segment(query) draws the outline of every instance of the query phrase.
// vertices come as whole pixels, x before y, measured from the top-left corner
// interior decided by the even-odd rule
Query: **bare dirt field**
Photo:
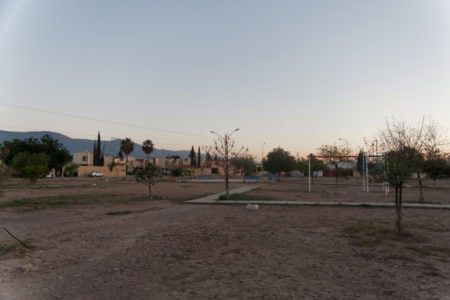
[[[245,194],[255,199],[259,198],[272,200],[323,201],[358,202],[394,202],[394,191],[391,187],[387,197],[384,188],[382,184],[371,185],[368,193],[364,192],[360,183],[355,180],[349,180],[341,179],[336,187],[333,179],[327,178],[322,179],[315,179],[312,185],[312,192],[308,193],[308,187],[307,180],[272,182],[259,185],[261,187]],[[443,204],[450,204],[450,185],[436,186],[427,185],[424,189],[424,203]],[[404,188],[403,195],[403,202],[419,203],[419,188],[409,184]],[[439,183],[448,184],[448,181]]]
[[[300,299],[309,298],[350,299],[448,299],[450,294],[450,210],[404,209],[405,234],[399,235],[394,232],[395,213],[393,209],[367,208],[269,206],[261,206],[259,210],[251,211],[240,205],[202,205],[182,204],[181,200],[222,191],[223,184],[158,183],[154,188],[158,200],[144,201],[146,187],[132,182],[104,182],[100,179],[68,180],[64,185],[81,185],[77,187],[58,187],[55,181],[43,181],[48,187],[30,188],[22,182],[10,182],[1,203],[20,201],[22,197],[34,199],[39,205],[0,207],[0,223],[25,242],[31,248],[26,250],[1,229],[0,236],[0,299],[238,299]],[[82,194],[97,196],[79,200],[66,196],[78,194],[75,190]],[[57,202],[59,198],[64,200],[57,205],[50,205],[46,202]],[[263,184],[264,188],[279,185]],[[118,196],[103,197],[104,193]]]

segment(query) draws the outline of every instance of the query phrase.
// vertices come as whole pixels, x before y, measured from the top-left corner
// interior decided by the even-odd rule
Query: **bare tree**
[[[423,168],[423,158],[430,157],[439,151],[439,148],[447,143],[445,136],[446,132],[441,126],[430,117],[423,116],[420,121],[415,124],[409,124],[402,120],[398,120],[393,117],[389,120],[386,120],[385,128],[379,131],[379,136],[380,144],[379,146],[382,151],[386,153],[390,151],[399,151],[406,147],[414,149],[418,156],[410,162],[416,164],[415,168],[420,189],[419,201],[424,202],[423,185],[421,174]]]
[[[225,183],[226,199],[229,199],[229,168],[230,164],[229,161],[229,157],[235,149],[235,141],[230,137],[240,129],[238,128],[232,132],[230,133],[225,133],[223,136],[213,131],[209,131],[218,136],[218,139],[214,141],[214,145],[213,147],[216,153],[215,154],[219,157],[223,157],[224,159]]]
[[[339,168],[339,164],[344,161],[348,160],[348,156],[350,155],[352,151],[347,143],[345,146],[333,144],[335,145],[322,145],[319,149],[320,155],[323,156],[324,161],[325,161],[331,164],[335,167],[336,173],[335,175],[336,185],[338,184]]]

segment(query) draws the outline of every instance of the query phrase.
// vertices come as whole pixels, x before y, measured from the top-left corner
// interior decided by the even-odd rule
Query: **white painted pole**
[[[309,171],[308,182],[308,192],[311,192],[311,156],[309,156],[308,159],[308,166],[309,170],[308,173]]]
[[[365,184],[365,162],[366,158],[365,154],[363,154],[363,158],[362,175],[361,173],[362,177],[362,183],[364,193],[366,191]]]
[[[368,194],[369,192],[369,175],[368,162],[366,158],[366,180],[367,178],[366,186],[366,190]]]

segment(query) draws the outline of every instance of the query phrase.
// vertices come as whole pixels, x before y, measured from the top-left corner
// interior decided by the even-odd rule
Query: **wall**
[[[116,165],[111,172],[108,166],[80,166],[78,170],[78,176],[87,176],[92,172],[96,171],[97,172],[102,172],[105,176],[110,177],[124,177],[125,175],[125,165]]]

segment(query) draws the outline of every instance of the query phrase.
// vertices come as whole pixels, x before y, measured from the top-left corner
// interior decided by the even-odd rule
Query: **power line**
[[[191,136],[197,137],[210,138],[210,136],[195,134],[179,131],[169,130],[149,127],[121,122],[106,120],[83,116],[71,114],[52,111],[31,107],[12,104],[6,103],[1,103],[0,101],[0,105],[26,110],[57,115],[67,117],[85,120],[96,122],[104,123],[113,125],[130,127],[134,128],[145,129],[149,130],[162,132],[166,133],[182,135]]]
[[[97,134],[78,133],[61,131],[56,132],[48,130],[41,130],[33,128],[17,126],[12,126],[8,125],[0,124],[0,126],[8,128],[15,128],[27,130],[32,131],[45,131],[57,133],[67,135],[91,137],[89,138],[84,138],[90,140],[95,141],[97,137]],[[162,142],[158,142],[158,140],[153,140],[153,142],[157,145],[165,145],[176,146],[187,147],[191,147],[191,145],[184,144],[168,143]],[[118,137],[108,136],[102,135],[102,138],[106,138],[105,142],[106,141],[109,142],[108,140],[114,139],[115,140],[120,140],[120,138]],[[134,141],[136,141],[140,139],[138,139],[132,136],[128,136]],[[76,138],[70,137],[73,139],[78,139]],[[177,150],[172,150],[175,151]]]

